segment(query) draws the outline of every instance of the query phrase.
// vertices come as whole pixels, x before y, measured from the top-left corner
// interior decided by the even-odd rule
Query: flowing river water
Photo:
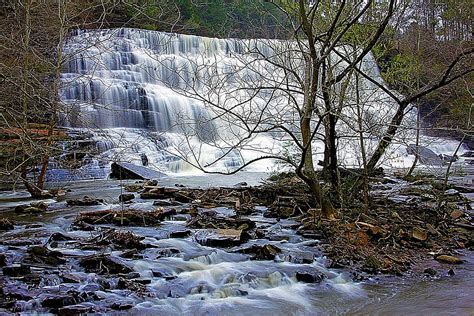
[[[67,295],[77,298],[71,309],[63,309],[63,313],[75,311],[143,315],[304,315],[349,314],[472,315],[474,311],[474,257],[470,251],[460,255],[467,262],[454,268],[455,275],[448,276],[449,266],[433,263],[439,274],[435,277],[374,277],[362,282],[354,282],[348,271],[325,268],[326,259],[319,249],[317,240],[306,239],[296,234],[294,228],[297,223],[291,220],[277,220],[262,217],[265,208],[258,208],[249,218],[267,232],[265,239],[253,239],[239,246],[224,248],[202,246],[198,241],[205,230],[191,229],[191,235],[180,238],[169,238],[170,234],[187,230],[184,215],[171,216],[156,227],[125,227],[116,229],[130,231],[145,238],[142,242],[150,246],[131,258],[122,258],[124,250],[80,247],[78,241],[90,240],[99,235],[98,231],[71,230],[70,225],[79,212],[120,207],[117,197],[121,192],[119,181],[99,181],[70,184],[71,192],[57,200],[48,200],[49,209],[42,215],[19,216],[11,210],[13,206],[30,202],[24,193],[3,192],[0,196],[0,210],[2,217],[13,218],[16,224],[14,229],[0,234],[0,252],[6,255],[8,264],[19,262],[31,245],[45,245],[49,250],[61,252],[67,262],[56,266],[32,264],[32,274],[39,276],[33,286],[22,279],[0,275],[3,293],[11,293],[18,299],[4,312],[33,313],[47,313],[54,309],[44,307],[44,300]],[[107,276],[86,272],[78,263],[81,257],[105,252],[131,268],[129,274]],[[250,260],[250,256],[236,251],[247,246],[273,244],[283,251],[273,260]],[[219,177],[164,178],[160,184],[170,186],[176,183],[221,185]],[[103,198],[106,204],[99,206],[68,207],[64,200],[84,196]],[[325,277],[322,282],[308,283],[297,281],[296,273],[316,273]],[[132,204],[134,209],[150,210],[155,207],[151,201],[136,198]],[[220,207],[213,210],[224,215],[231,215],[234,210]],[[119,286],[121,278],[131,281],[135,288]],[[244,178],[251,185],[258,182],[259,174]],[[50,238],[56,232],[68,238]],[[104,224],[103,229],[111,228]]]

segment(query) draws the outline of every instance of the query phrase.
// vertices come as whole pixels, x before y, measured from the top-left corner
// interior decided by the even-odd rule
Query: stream
[[[180,212],[186,205],[177,206],[178,214],[167,217],[158,227],[120,227],[109,225],[96,225],[96,231],[73,230],[71,226],[78,213],[103,209],[121,209],[118,199],[121,189],[119,181],[106,181],[69,183],[71,191],[61,198],[45,201],[49,205],[48,210],[40,215],[17,215],[12,210],[12,206],[31,203],[24,192],[0,192],[0,210],[2,217],[14,219],[15,229],[0,233],[0,252],[6,256],[7,265],[13,265],[26,256],[34,245],[45,246],[53,257],[59,253],[64,260],[58,264],[32,264],[28,274],[16,277],[0,275],[0,283],[3,293],[15,300],[8,302],[0,300],[0,313],[55,313],[66,314],[89,313],[107,313],[145,315],[292,315],[349,314],[472,315],[474,311],[474,255],[467,251],[459,255],[467,262],[454,268],[455,275],[448,275],[448,270],[453,267],[434,262],[433,266],[439,273],[434,277],[401,277],[379,276],[360,282],[352,281],[352,275],[348,271],[326,268],[326,259],[318,246],[319,241],[301,237],[295,233],[296,222],[292,220],[279,220],[263,217],[265,207],[257,207],[255,212],[248,216],[266,235],[261,239],[250,239],[242,244],[229,247],[211,247],[203,245],[202,240],[206,238],[209,230],[188,228],[185,222],[190,216]],[[132,254],[126,254],[127,250],[110,247],[86,247],[87,242],[112,229],[140,235],[146,248]],[[218,186],[227,183],[240,182],[242,178],[203,177],[163,178],[159,184],[170,187],[178,183],[190,186]],[[110,275],[98,272],[88,272],[80,263],[83,258],[94,255],[106,255],[126,270]],[[273,245],[282,251],[272,260],[250,260],[253,255],[242,250],[254,246]],[[104,199],[105,204],[97,206],[67,206],[65,200],[85,196]],[[136,198],[129,207],[140,210],[149,211],[154,209],[153,201]],[[218,207],[203,212],[213,211],[223,216],[233,215],[234,209]],[[250,185],[257,184],[263,175],[254,173],[244,179]]]

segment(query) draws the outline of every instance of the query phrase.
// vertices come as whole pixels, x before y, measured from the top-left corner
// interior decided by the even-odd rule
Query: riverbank
[[[447,193],[449,205],[463,214],[446,211],[434,212],[432,207],[438,193],[431,182],[410,183],[396,178],[384,178],[372,184],[373,209],[365,214],[356,209],[342,209],[335,222],[319,219],[317,209],[308,211],[306,187],[291,175],[257,187],[252,187],[241,181],[225,188],[198,188],[184,186],[179,179],[169,179],[157,183],[108,181],[95,183],[78,183],[70,186],[70,191],[55,200],[45,201],[47,205],[23,203],[21,195],[2,200],[1,217],[10,220],[12,225],[4,221],[0,248],[4,254],[1,278],[0,309],[11,312],[29,311],[66,313],[126,311],[130,313],[158,313],[179,314],[188,313],[233,314],[237,311],[244,315],[258,311],[263,314],[310,314],[352,310],[393,311],[404,308],[401,299],[410,292],[413,305],[428,304],[426,311],[436,311],[436,303],[420,295],[433,286],[441,292],[440,284],[462,283],[456,293],[474,293],[473,288],[467,288],[472,269],[472,230],[457,224],[471,225],[471,203],[465,203],[466,194],[452,187]],[[460,264],[440,262],[440,255],[450,255],[464,261]],[[457,311],[470,310],[469,301],[458,299]],[[388,295],[394,304],[377,307],[377,300]],[[420,291],[415,294],[408,289],[412,286]],[[335,302],[343,302],[342,306],[334,306]]]

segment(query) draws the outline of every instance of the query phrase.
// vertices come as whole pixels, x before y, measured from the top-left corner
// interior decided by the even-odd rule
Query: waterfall
[[[76,30],[65,44],[65,52],[68,57],[62,76],[61,99],[65,107],[60,120],[65,127],[91,130],[97,142],[109,144],[100,158],[104,160],[124,160],[139,164],[143,155],[147,156],[150,167],[165,171],[178,173],[197,170],[182,161],[182,156],[192,162],[218,171],[231,170],[246,162],[264,155],[279,154],[291,155],[297,150],[288,136],[276,130],[248,135],[248,130],[257,125],[260,131],[273,125],[285,124],[289,130],[297,130],[297,113],[293,107],[303,99],[297,92],[290,98],[284,90],[261,88],[267,86],[277,87],[288,82],[288,75],[268,60],[287,64],[298,71],[303,68],[302,59],[281,52],[291,50],[295,43],[272,40],[253,40],[219,39],[135,29],[122,28],[106,30]],[[364,101],[363,115],[365,123],[383,128],[397,108],[394,102],[371,82],[361,80],[360,96]],[[340,153],[342,161],[349,165],[360,165],[354,107],[343,106],[338,127]],[[374,57],[369,54],[361,64],[361,68],[383,85]],[[404,164],[410,163],[400,146],[395,146],[393,158]],[[324,146],[321,140],[315,140],[314,155],[321,160]],[[327,59],[334,64],[335,72],[347,65],[334,55]],[[371,133],[367,138],[368,152],[376,145],[378,134]],[[274,162],[260,162],[254,169],[266,172]],[[238,124],[238,117],[229,114],[229,109],[247,120]],[[340,52],[350,57],[352,52],[341,46]],[[413,133],[408,132],[400,136],[412,137]]]

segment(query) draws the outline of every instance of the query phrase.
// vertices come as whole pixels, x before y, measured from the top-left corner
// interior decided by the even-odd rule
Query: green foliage
[[[419,85],[419,78],[422,74],[422,66],[417,57],[412,55],[404,54],[398,54],[391,58],[390,62],[384,70],[383,75],[386,82],[391,86],[403,91],[407,91],[411,89],[417,89]]]

